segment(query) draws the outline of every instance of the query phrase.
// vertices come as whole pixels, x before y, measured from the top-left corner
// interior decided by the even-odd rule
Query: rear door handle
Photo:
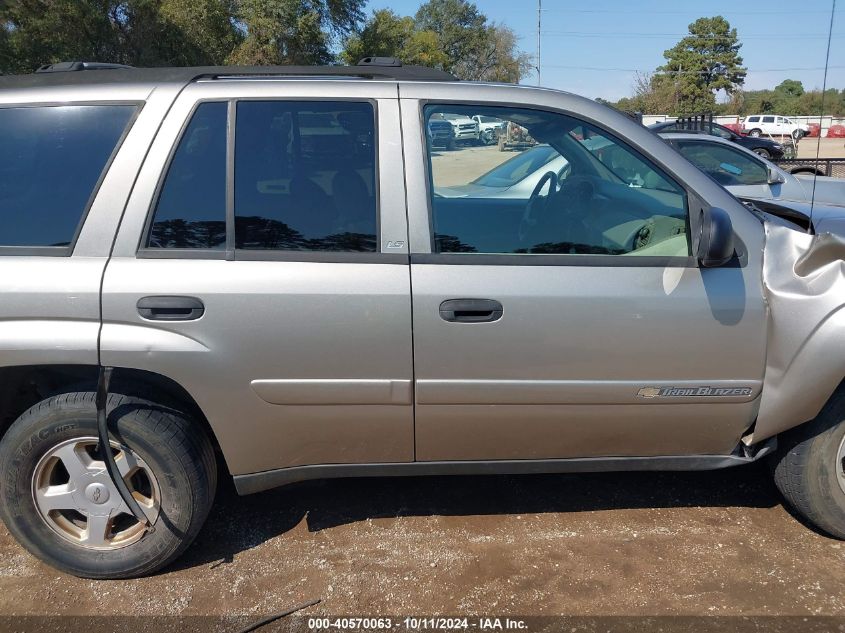
[[[148,296],[138,300],[136,305],[139,315],[147,320],[170,321],[185,321],[199,319],[204,313],[204,304],[199,298],[185,296]]]
[[[451,299],[443,301],[440,305],[439,310],[441,318],[449,322],[480,323],[497,321],[503,316],[503,308],[501,303],[495,300],[487,299]]]

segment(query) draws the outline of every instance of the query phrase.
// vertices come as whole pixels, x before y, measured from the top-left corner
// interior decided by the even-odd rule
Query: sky
[[[742,47],[740,53],[748,70],[745,90],[772,88],[787,78],[801,80],[805,89],[822,88],[832,0],[674,0],[542,0],[541,57],[541,85],[569,91],[591,98],[599,97],[614,101],[632,94],[635,71],[650,72],[664,62],[663,53],[686,34],[688,25],[699,17],[724,16],[737,30]],[[535,56],[537,48],[537,0],[477,0],[476,4],[490,20],[510,26],[518,35],[521,49]],[[827,86],[845,90],[845,0],[837,0],[830,54]],[[420,0],[370,0],[368,11],[388,7],[403,15],[413,15],[421,4]],[[537,84],[536,73],[524,79],[522,83]]]

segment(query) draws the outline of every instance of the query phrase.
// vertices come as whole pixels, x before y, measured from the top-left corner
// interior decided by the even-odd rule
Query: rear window
[[[130,105],[80,105],[0,108],[0,246],[25,247],[53,247],[58,254],[68,254],[107,165],[137,107]]]

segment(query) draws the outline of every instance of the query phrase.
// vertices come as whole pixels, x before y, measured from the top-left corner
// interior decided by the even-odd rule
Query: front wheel
[[[110,449],[123,479],[154,529],[150,532],[132,515],[107,473],[97,437],[95,393],[66,393],[43,401],[25,412],[10,428],[0,443],[0,472],[4,478],[0,493],[0,515],[10,531],[27,550],[53,567],[77,576],[96,579],[130,578],[150,574],[178,557],[198,534],[212,505],[216,484],[216,464],[213,449],[202,428],[177,411],[142,399],[113,394],[108,399],[113,438]]]
[[[754,148],[753,152],[762,157],[767,159],[771,158],[771,155],[769,151],[763,148]]]
[[[788,432],[779,438],[779,450],[772,458],[775,483],[790,506],[821,530],[839,539],[845,539],[845,391],[834,395],[821,412],[814,420]]]

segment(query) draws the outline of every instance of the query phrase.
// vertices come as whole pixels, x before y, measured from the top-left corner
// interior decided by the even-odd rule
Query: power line
[[[735,36],[727,35],[695,35],[688,33],[653,33],[631,32],[601,32],[567,31],[546,30],[541,33],[548,36],[618,38],[684,38],[689,37],[701,40],[713,41],[718,40],[733,40]],[[784,33],[770,34],[761,34],[737,34],[736,39],[775,39],[779,40],[786,39],[813,39],[828,38],[828,33],[818,34],[805,33],[805,34]],[[830,35],[835,38],[845,37],[845,34]]]
[[[708,13],[723,15],[791,15],[791,16],[811,14],[828,14],[828,10],[802,10],[798,11],[735,11],[733,10],[721,11],[708,10]],[[627,15],[638,15],[642,14],[643,10],[633,10],[627,11],[623,10],[601,9],[579,9],[557,8],[548,8],[543,10],[545,12],[564,12],[568,14],[576,13],[579,14],[604,14]],[[696,11],[666,11],[660,10],[660,15],[693,15]]]
[[[596,71],[619,72],[635,72],[661,74],[713,74],[708,71],[682,71],[672,70],[660,71],[632,68],[604,67],[592,67],[580,65],[567,65],[545,64],[544,68],[569,69]],[[802,67],[782,68],[752,69],[749,71],[753,73],[782,72],[815,71],[825,70],[824,66],[820,67]],[[832,69],[840,69],[845,68],[843,65],[832,65],[826,67]]]

